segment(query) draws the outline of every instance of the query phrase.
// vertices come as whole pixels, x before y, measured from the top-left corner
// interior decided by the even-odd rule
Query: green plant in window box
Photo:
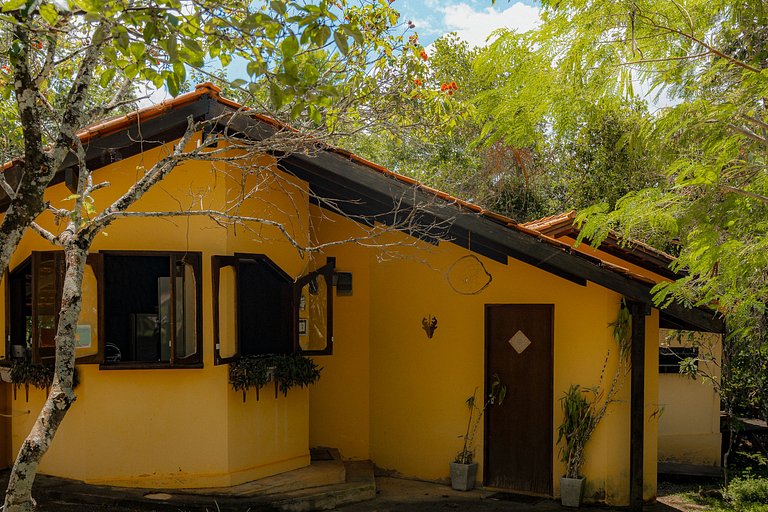
[[[292,387],[304,387],[314,383],[319,379],[322,368],[318,367],[312,360],[299,354],[268,354],[256,356],[244,356],[229,364],[229,381],[234,391],[242,391],[245,403],[247,390],[251,388],[255,388],[259,400],[259,390],[271,381],[274,382],[276,398],[279,390],[285,397]]]
[[[14,394],[14,399],[16,399],[16,393],[19,386],[24,385],[26,394],[26,401],[29,401],[29,389],[30,385],[41,389],[45,389],[47,395],[53,382],[55,367],[51,364],[36,364],[25,358],[13,360],[10,366],[10,379],[13,384]],[[79,378],[77,368],[75,368],[73,379],[73,389],[79,384]]]

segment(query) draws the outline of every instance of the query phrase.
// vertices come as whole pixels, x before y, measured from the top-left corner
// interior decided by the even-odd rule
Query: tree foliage
[[[308,151],[346,131],[368,129],[386,120],[391,129],[400,121],[384,114],[393,111],[427,119],[450,110],[442,94],[422,94],[414,97],[406,86],[425,64],[419,43],[404,38],[405,27],[386,0],[346,1],[268,0],[252,2],[238,0],[181,2],[172,0],[146,2],[121,0],[4,0],[0,4],[0,111],[5,116],[0,132],[0,158],[12,161],[7,172],[0,174],[0,185],[9,203],[0,223],[0,270],[5,269],[22,236],[31,228],[50,242],[65,249],[66,267],[56,339],[56,365],[50,394],[31,433],[22,446],[10,478],[4,511],[34,510],[31,490],[38,464],[75,397],[73,389],[75,327],[80,309],[82,276],[87,252],[95,236],[119,217],[131,215],[128,208],[183,162],[192,159],[216,161],[222,148],[214,149],[216,135],[189,149],[194,133],[206,127],[191,119],[183,136],[153,167],[137,169],[137,181],[111,205],[95,205],[91,193],[110,184],[93,180],[78,133],[87,125],[136,107],[144,88],[164,90],[173,96],[190,87],[192,79],[209,78],[222,84],[227,92],[254,110],[292,124],[295,130],[278,130],[276,135],[244,149],[245,157],[254,153]],[[42,196],[55,174],[66,166],[77,167],[77,192],[66,207],[46,204]],[[157,212],[155,216],[196,215],[219,218],[219,222],[267,222],[221,211]],[[35,222],[46,211],[56,217],[57,232],[49,232]]]
[[[661,179],[653,154],[645,151],[644,141],[637,133],[648,112],[641,102],[624,99],[614,94],[595,101],[575,101],[554,94],[561,87],[552,79],[557,75],[549,56],[531,51],[537,45],[530,36],[508,32],[488,47],[474,49],[451,33],[432,44],[427,71],[417,86],[449,94],[454,101],[456,115],[446,124],[435,126],[420,124],[417,129],[401,131],[394,138],[391,134],[369,133],[350,142],[358,151],[372,159],[435,187],[523,222],[569,209],[587,207],[599,199],[613,204],[627,192],[656,183]],[[567,110],[552,111],[556,104]]]
[[[582,211],[577,220],[582,224],[581,237],[598,244],[612,228],[625,236],[674,240],[680,253],[673,268],[686,271],[685,277],[656,287],[655,301],[662,306],[673,300],[692,306],[711,306],[728,316],[734,360],[748,361],[764,367],[766,337],[761,334],[767,291],[768,168],[768,124],[766,120],[768,85],[765,2],[748,0],[739,2],[631,0],[627,2],[563,1],[543,1],[542,26],[528,35],[503,34],[495,44],[497,58],[508,56],[501,71],[517,78],[507,89],[516,93],[513,106],[497,107],[492,100],[486,110],[493,115],[523,113],[507,123],[499,119],[485,130],[509,141],[531,140],[535,125],[545,123],[553,133],[569,133],[584,104],[599,104],[608,97],[641,98],[649,89],[659,110],[638,117],[630,139],[621,141],[639,148],[663,174],[663,179],[653,180],[611,204],[609,197]],[[519,70],[527,61],[546,66],[550,84],[542,85],[535,69],[529,76]],[[513,51],[524,40],[534,57],[516,58]],[[765,401],[764,386],[754,385],[750,392]],[[528,106],[537,89],[541,95],[539,104]],[[513,126],[519,120],[527,127]],[[732,375],[747,374],[738,369]]]

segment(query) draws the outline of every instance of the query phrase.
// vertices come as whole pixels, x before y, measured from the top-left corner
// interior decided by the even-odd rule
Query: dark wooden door
[[[486,397],[494,374],[498,376],[508,389],[504,404],[492,406],[486,411],[485,434],[484,482],[486,486],[528,493],[552,495],[553,419],[553,305],[529,304],[486,305]]]

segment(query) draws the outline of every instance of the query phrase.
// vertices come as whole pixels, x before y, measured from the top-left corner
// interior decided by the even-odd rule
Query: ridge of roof
[[[576,217],[576,210],[569,211],[530,221],[523,224],[524,226],[557,238],[566,235],[574,235],[578,234],[579,230],[573,223]],[[637,239],[631,239],[625,243],[628,247],[658,258],[671,264],[676,258],[670,254]],[[609,236],[613,238],[617,244],[622,239],[615,231],[611,230]],[[567,227],[567,231],[562,230]]]
[[[521,224],[524,226],[539,231],[545,231],[553,227],[563,224],[572,224],[576,216],[576,210],[572,210],[563,212],[526,222]]]

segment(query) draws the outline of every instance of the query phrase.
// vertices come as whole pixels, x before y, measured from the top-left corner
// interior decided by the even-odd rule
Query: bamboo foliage
[[[464,440],[462,449],[455,458],[454,462],[462,464],[470,464],[474,462],[475,448],[475,440],[477,431],[487,408],[495,404],[501,405],[506,397],[507,390],[506,386],[502,383],[498,374],[494,374],[492,380],[489,393],[487,399],[481,408],[476,403],[476,399],[477,387],[471,396],[466,399],[465,403],[468,409],[469,415],[465,434],[458,436]]]
[[[564,419],[558,428],[559,459],[566,465],[566,478],[580,478],[585,459],[584,450],[594,431],[607,413],[609,405],[615,401],[622,382],[621,376],[626,374],[629,368],[629,356],[631,345],[631,317],[624,301],[622,299],[616,321],[608,325],[613,328],[613,338],[617,345],[619,361],[610,383],[606,386],[606,378],[610,356],[610,351],[606,354],[597,385],[584,388],[578,384],[572,384],[560,399]]]
[[[560,400],[561,405],[564,415],[564,419],[558,429],[558,444],[560,444],[560,459],[566,466],[566,478],[579,478],[584,461],[584,448],[598,422],[594,409],[594,404],[588,401],[579,384],[572,384]]]

